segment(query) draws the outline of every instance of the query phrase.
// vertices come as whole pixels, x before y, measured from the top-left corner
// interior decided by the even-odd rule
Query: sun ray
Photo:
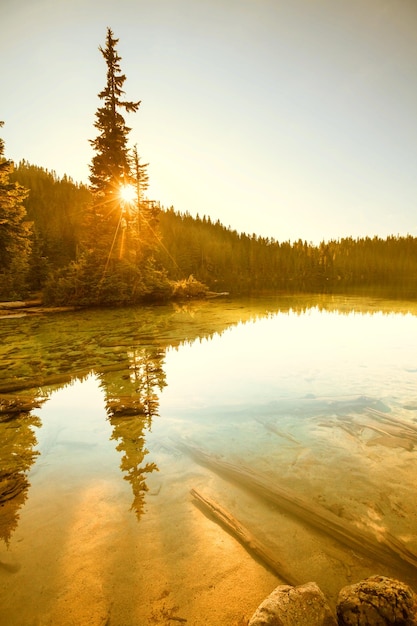
[[[126,184],[128,185],[121,185],[119,189],[119,195],[122,201],[128,203],[132,203],[136,201],[137,194],[135,186],[131,184]]]

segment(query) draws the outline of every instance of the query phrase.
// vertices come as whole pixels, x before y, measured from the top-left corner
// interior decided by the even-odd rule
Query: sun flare
[[[119,194],[122,201],[129,203],[133,203],[136,199],[136,189],[133,185],[129,184],[125,185],[122,185],[119,190]]]

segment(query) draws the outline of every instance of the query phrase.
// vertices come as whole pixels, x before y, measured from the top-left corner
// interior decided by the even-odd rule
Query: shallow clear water
[[[107,624],[123,626],[185,622],[195,625],[243,625],[266,595],[289,577],[297,584],[315,580],[334,605],[340,587],[375,573],[397,577],[417,588],[416,448],[417,444],[417,304],[361,298],[303,296],[235,302],[222,300],[181,307],[163,307],[0,319],[2,368],[0,399],[43,400],[40,408],[0,421],[2,497],[0,520],[0,623],[14,625]],[[282,572],[273,571],[242,545],[191,496],[191,488],[218,504],[239,521],[282,566]]]

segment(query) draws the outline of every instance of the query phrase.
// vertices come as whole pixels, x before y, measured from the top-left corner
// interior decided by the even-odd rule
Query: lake
[[[401,579],[417,589],[416,449],[417,445],[417,302],[366,297],[302,295],[240,300],[219,299],[182,305],[10,316],[0,319],[2,369],[0,384],[0,623],[9,626],[137,626],[184,623],[194,626],[243,626],[263,599],[279,584],[316,581],[334,607],[339,589],[375,573]],[[239,542],[230,527],[234,524],[244,531]],[[250,534],[255,551],[243,544]]]

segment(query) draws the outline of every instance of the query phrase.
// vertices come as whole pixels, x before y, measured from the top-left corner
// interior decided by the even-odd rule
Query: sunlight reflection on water
[[[37,473],[40,465],[54,465],[54,471],[70,472],[72,477],[86,472],[86,464],[89,472],[96,472],[103,471],[103,467],[98,462],[103,461],[110,467],[117,464],[117,454],[110,439],[111,431],[104,407],[104,393],[96,376],[91,375],[82,381],[75,381],[71,384],[52,393],[42,409],[41,414],[43,425],[37,432],[38,448],[41,455],[35,469]]]
[[[316,580],[333,602],[341,586],[375,572],[375,562],[309,527],[307,513],[297,520],[177,447],[180,440],[203,449],[211,458],[224,460],[239,468],[248,466],[276,485],[341,519],[352,528],[370,533],[377,541],[392,534],[417,556],[417,514],[415,510],[415,470],[417,438],[417,316],[408,313],[328,311],[317,306],[298,312],[269,312],[255,320],[243,306],[232,327],[219,324],[219,334],[182,341],[179,331],[161,347],[147,320],[146,341],[123,334],[124,321],[106,337],[107,360],[93,373],[64,387],[51,386],[47,402],[36,412],[43,425],[35,429],[39,454],[29,475],[28,500],[16,516],[9,546],[0,553],[0,615],[11,626],[26,626],[31,623],[67,625],[81,619],[93,625],[107,622],[129,626],[148,623],[164,624],[169,616],[184,616],[196,626],[204,613],[212,626],[234,623],[232,617],[245,610],[247,617],[280,580],[250,557],[232,538],[191,504],[190,488],[201,489],[225,505],[257,535],[265,539],[283,562],[290,563],[298,581]],[[393,560],[378,566],[378,572],[417,582],[417,570]],[[175,311],[175,324],[202,324],[210,314],[210,307],[192,313]],[[12,581],[1,571],[1,563],[18,568]],[[249,590],[243,600],[237,589],[244,576]],[[211,310],[222,320],[221,304]],[[139,313],[131,328],[141,328]],[[67,345],[77,357],[82,349]],[[213,333],[217,324],[205,322]],[[172,312],[158,311],[172,320]],[[231,304],[226,313],[233,318]]]
[[[275,400],[280,397],[309,394],[319,395],[376,394],[402,393],[397,387],[400,378],[403,393],[415,379],[411,370],[416,367],[415,342],[417,327],[416,318],[411,315],[400,316],[379,313],[339,315],[313,309],[303,315],[279,314],[227,330],[223,335],[175,350],[168,350],[166,358],[167,386],[161,397],[162,413],[169,414],[177,404],[187,410],[193,407],[232,403],[243,404]]]

